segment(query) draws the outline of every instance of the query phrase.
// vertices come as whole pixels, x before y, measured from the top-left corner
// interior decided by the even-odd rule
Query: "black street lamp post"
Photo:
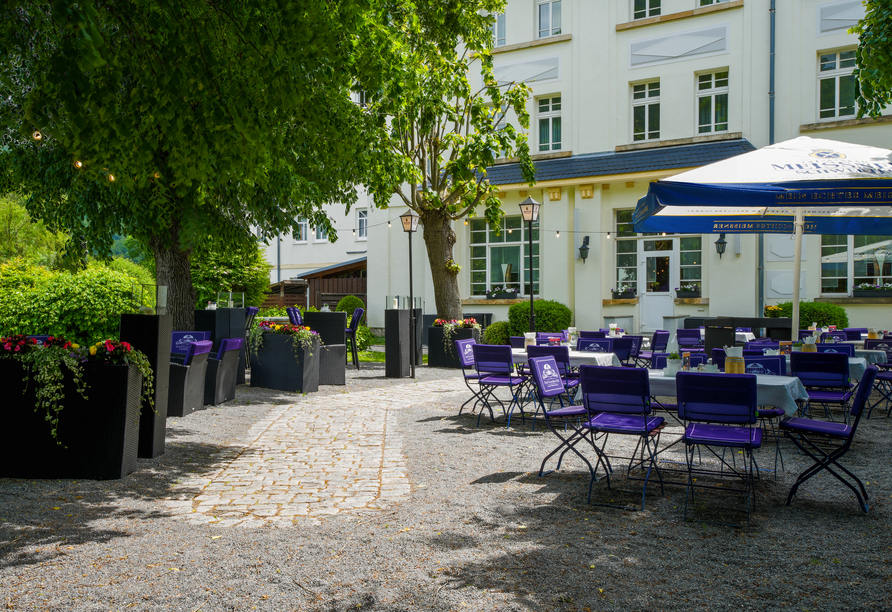
[[[529,197],[519,205],[523,218],[527,222],[528,228],[529,250],[529,287],[530,309],[530,332],[535,332],[534,297],[533,260],[532,224],[537,221],[540,207],[540,203]]]
[[[411,377],[415,379],[415,360],[416,356],[415,337],[415,332],[413,282],[412,245],[412,235],[417,229],[419,218],[411,209],[400,216],[404,231],[408,234],[409,240],[409,296],[410,300],[409,307],[410,358],[410,363]]]

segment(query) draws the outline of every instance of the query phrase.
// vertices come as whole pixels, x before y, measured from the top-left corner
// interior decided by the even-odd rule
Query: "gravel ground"
[[[16,610],[175,610],[179,611],[272,610],[344,611],[501,610],[889,610],[892,606],[889,559],[892,480],[889,458],[890,421],[880,417],[865,422],[845,463],[870,484],[871,512],[864,516],[849,490],[825,475],[808,482],[788,509],[784,504],[792,480],[808,464],[785,443],[786,470],[777,476],[765,471],[757,485],[758,506],[747,527],[721,526],[704,521],[729,521],[745,526],[741,497],[717,491],[699,492],[690,521],[683,520],[684,488],[668,485],[662,498],[653,482],[643,513],[587,504],[588,472],[579,460],[568,460],[559,472],[537,478],[538,464],[557,439],[545,429],[486,423],[476,428],[476,415],[456,415],[467,394],[444,393],[440,402],[412,406],[398,415],[412,490],[410,498],[385,510],[340,514],[313,525],[306,521],[253,529],[196,526],[170,514],[165,499],[179,480],[213,473],[213,454],[244,440],[249,427],[280,404],[293,403],[295,396],[240,386],[236,401],[168,421],[168,453],[155,460],[140,460],[137,471],[120,481],[0,481],[0,608]],[[383,364],[365,364],[360,372],[348,370],[348,387],[323,387],[319,394],[336,394],[400,384],[411,394],[413,381],[383,379]],[[617,476],[610,492],[602,481],[594,485],[593,500],[621,504],[640,504],[640,483],[627,483]],[[454,379],[457,372],[423,367],[418,370],[419,382]],[[758,454],[761,468],[773,467],[773,447]],[[678,428],[668,428],[662,444],[677,437]],[[611,448],[629,453],[619,440]]]

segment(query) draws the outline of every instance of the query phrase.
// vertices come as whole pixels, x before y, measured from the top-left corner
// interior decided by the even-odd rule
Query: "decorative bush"
[[[847,312],[843,307],[829,303],[800,301],[800,314],[799,329],[807,329],[814,321],[819,327],[833,325],[841,329],[849,326]],[[792,301],[776,304],[779,309],[777,316],[787,318],[792,317]]]
[[[505,321],[498,321],[487,326],[484,336],[484,343],[492,345],[508,345],[510,342],[509,323]]]
[[[361,299],[353,295],[348,295],[341,299],[334,310],[348,313],[348,320],[356,308],[363,308],[365,311],[365,305]]]
[[[357,351],[366,351],[371,345],[374,338],[369,328],[365,325],[360,325],[357,330],[356,335]]]
[[[572,311],[562,303],[550,300],[534,300],[534,307],[536,332],[558,332],[569,327],[572,320]],[[509,321],[510,335],[519,336],[529,331],[529,303],[518,303],[509,307]]]

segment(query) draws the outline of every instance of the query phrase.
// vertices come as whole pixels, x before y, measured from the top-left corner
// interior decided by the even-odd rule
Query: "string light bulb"
[[[73,163],[73,165],[74,167],[79,169],[83,167],[83,163],[79,160],[75,160]]]
[[[43,137],[42,133],[39,131],[35,130],[32,134],[33,139],[38,141],[42,139]]]
[[[161,175],[160,172],[155,172],[154,174],[154,178],[156,179],[160,179]]]
[[[108,177],[109,182],[113,182],[116,180],[114,175],[113,174],[109,174]]]
[[[560,234],[559,230],[557,231],[556,232],[556,238],[560,238]]]
[[[666,236],[666,233],[664,232],[660,235],[664,237]]]
[[[607,238],[608,240],[611,239],[611,234],[609,230],[607,233]]]
[[[355,237],[356,233],[356,231],[354,228],[353,230],[353,234]]]
[[[391,227],[391,221],[388,221],[388,227]]]
[[[464,221],[464,225],[466,226],[468,225],[468,221],[466,218]]]

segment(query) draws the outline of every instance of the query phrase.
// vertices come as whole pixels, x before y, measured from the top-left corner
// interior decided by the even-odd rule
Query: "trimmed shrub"
[[[365,311],[365,305],[360,298],[353,295],[348,295],[341,299],[334,310],[348,313],[348,320],[356,308],[363,308]],[[364,313],[363,319],[367,318]]]
[[[818,324],[818,327],[835,325],[840,329],[850,326],[846,310],[842,307],[836,304],[817,302],[810,302],[800,301],[800,312],[799,329],[807,329],[813,322]],[[779,317],[792,317],[792,301],[776,304],[780,308]]]
[[[506,345],[510,344],[509,323],[505,321],[499,321],[491,324],[486,328],[484,336],[484,343],[492,345]]]
[[[572,320],[572,311],[565,305],[559,302],[550,300],[534,300],[535,328],[536,332],[558,332],[569,327]],[[519,336],[529,331],[529,303],[516,303],[509,308],[509,322],[510,336]]]

